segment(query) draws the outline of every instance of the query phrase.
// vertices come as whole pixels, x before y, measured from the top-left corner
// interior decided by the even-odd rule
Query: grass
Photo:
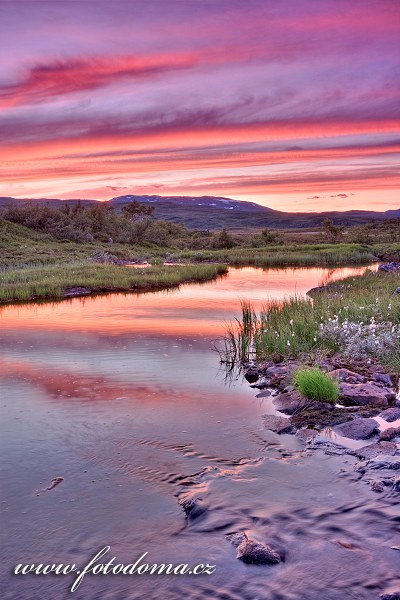
[[[335,404],[339,397],[339,385],[337,381],[325,373],[318,367],[304,367],[296,371],[293,376],[295,388],[307,399],[327,402],[331,404]]]
[[[141,291],[178,286],[186,282],[199,282],[209,280],[226,272],[226,267],[221,265],[193,265],[171,266],[157,266],[140,269],[132,269],[127,267],[109,264],[92,264],[77,262],[63,265],[40,266],[10,270],[0,273],[0,302],[21,301],[27,301],[35,299],[55,299],[63,297],[66,289],[78,287],[87,287],[93,292],[120,291]]]
[[[357,263],[368,263],[375,259],[372,248],[358,244],[304,244],[300,245],[285,245],[267,246],[263,248],[234,248],[227,250],[190,250],[173,253],[173,259],[178,260],[204,261],[226,263],[238,266],[255,266],[259,267],[278,266],[297,266],[330,265]]]
[[[254,357],[259,361],[272,358],[297,358],[317,353],[330,354],[341,351],[341,347],[333,340],[324,340],[319,337],[320,324],[335,319],[342,324],[345,320],[356,323],[367,323],[374,319],[376,323],[389,322],[395,325],[400,325],[400,296],[393,293],[396,288],[400,286],[400,274],[367,271],[361,276],[344,278],[335,282],[323,292],[316,294],[313,300],[296,297],[286,299],[282,301],[270,301],[259,314],[255,313],[250,304],[245,301],[242,305],[242,318],[237,320],[228,327],[221,352],[221,361],[230,364],[242,362]],[[385,359],[388,364],[396,364],[397,356],[393,351]]]

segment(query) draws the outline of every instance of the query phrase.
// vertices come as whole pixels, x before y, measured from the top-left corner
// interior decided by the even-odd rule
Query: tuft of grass
[[[293,377],[295,388],[307,399],[327,402],[334,405],[338,399],[340,394],[339,387],[339,383],[334,379],[325,373],[318,367],[306,367],[298,369],[294,374]]]

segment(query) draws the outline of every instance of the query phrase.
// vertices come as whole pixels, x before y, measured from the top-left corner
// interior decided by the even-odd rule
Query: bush
[[[317,400],[327,402],[331,404],[335,404],[339,396],[339,385],[337,381],[316,367],[310,368],[301,368],[294,373],[294,380],[295,388],[305,397],[311,400]]]

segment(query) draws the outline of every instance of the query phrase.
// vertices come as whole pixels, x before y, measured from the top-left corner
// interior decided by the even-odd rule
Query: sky
[[[396,0],[51,0],[0,0],[0,49],[3,63],[0,75],[0,196],[107,199],[126,194],[221,196],[256,202],[283,211],[309,211],[363,209],[383,210],[399,208],[400,88],[400,2]]]

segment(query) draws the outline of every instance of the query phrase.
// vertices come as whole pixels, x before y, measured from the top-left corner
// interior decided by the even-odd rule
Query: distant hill
[[[119,211],[124,205],[135,201],[145,204],[153,204],[155,217],[182,224],[191,229],[213,229],[274,228],[278,229],[318,227],[326,218],[332,219],[335,224],[350,226],[366,223],[372,220],[380,221],[400,217],[400,209],[391,210],[384,212],[377,212],[365,210],[353,210],[344,212],[334,211],[326,211],[319,213],[298,212],[290,213],[276,210],[251,202],[241,201],[223,197],[205,196],[200,197],[172,196],[123,195],[111,199],[107,202]],[[26,201],[37,203],[46,203],[52,206],[60,206],[66,204],[75,204],[80,200],[74,199],[65,200],[40,198],[36,199],[15,199],[11,197],[0,197],[0,208]],[[88,206],[98,201],[96,200],[81,200],[82,205]]]

